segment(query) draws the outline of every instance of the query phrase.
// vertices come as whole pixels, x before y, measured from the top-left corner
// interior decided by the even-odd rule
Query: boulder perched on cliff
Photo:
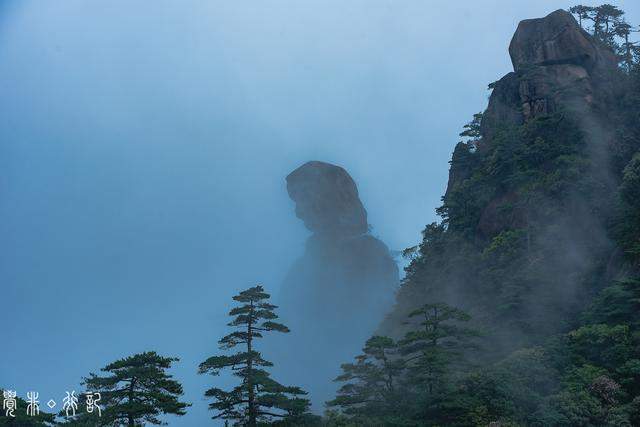
[[[582,114],[587,114],[596,109],[606,96],[606,84],[611,73],[617,69],[617,60],[613,52],[582,29],[570,13],[563,10],[558,10],[542,18],[525,20],[520,22],[508,49],[515,70],[496,82],[481,126],[484,143],[489,143],[497,130],[505,126],[517,126],[528,120],[565,109]]]
[[[616,68],[617,61],[613,53],[604,48],[590,35],[582,29],[571,14],[564,10],[557,10],[543,18],[529,19],[520,22],[509,46],[509,53],[515,71],[520,71],[532,66],[540,66],[564,64],[570,64],[580,66],[591,72],[596,69]]]
[[[563,10],[558,10],[542,18],[525,20],[520,22],[509,46],[509,52],[514,70],[493,84],[493,91],[481,123],[482,140],[479,145],[481,149],[489,146],[500,131],[512,127],[517,127],[534,119],[552,115],[558,112],[569,113],[580,122],[582,128],[592,130],[597,129],[599,134],[606,132],[606,115],[611,103],[612,82],[617,71],[617,59],[611,50],[582,29],[570,13]],[[515,228],[523,223],[517,214],[511,216],[512,220],[506,220],[498,214],[506,207],[519,204],[516,195],[497,194],[482,213],[478,231],[482,237],[490,237],[505,229]],[[465,176],[452,168],[451,177]],[[450,178],[450,188],[462,183]],[[599,138],[600,142],[590,141],[601,146],[603,138]],[[603,175],[602,180],[606,181],[607,177]],[[593,148],[596,152],[602,148]],[[452,192],[448,188],[447,195]]]
[[[359,198],[355,182],[343,168],[328,163],[317,161],[311,161],[298,168],[288,175],[286,179],[289,196],[296,204],[296,216],[304,221],[306,227],[312,232],[348,235],[355,235],[367,233],[367,214]]]
[[[594,285],[599,282],[609,268],[605,260],[611,259],[610,220],[616,209],[616,179],[610,175],[611,143],[616,139],[616,98],[623,86],[615,84],[621,73],[609,47],[583,31],[568,12],[557,11],[544,18],[524,21],[518,27],[509,48],[515,70],[491,85],[493,92],[480,124],[480,135],[457,144],[452,157],[448,186],[439,212],[443,223],[428,225],[423,232],[423,239],[410,254],[411,259],[394,309],[380,326],[379,333],[401,338],[408,330],[407,315],[426,303],[443,302],[466,310],[486,333],[490,343],[484,351],[488,358],[501,358],[518,348],[531,347],[547,340],[550,334],[566,331],[577,314],[587,306]]]
[[[295,353],[280,355],[279,362],[288,368],[281,375],[310,391],[315,402],[323,402],[334,395],[336,385],[330,380],[339,374],[340,364],[351,359],[375,330],[383,314],[390,310],[399,281],[398,268],[387,247],[383,242],[368,233],[367,214],[359,197],[355,182],[343,168],[319,161],[305,163],[286,177],[288,194],[296,204],[296,214],[313,234],[308,238],[304,254],[292,266],[284,281],[279,300],[282,320],[293,330],[287,341],[286,348],[296,348]]]

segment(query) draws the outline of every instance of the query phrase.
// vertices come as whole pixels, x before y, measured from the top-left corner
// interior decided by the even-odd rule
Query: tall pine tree
[[[357,420],[366,424],[388,423],[401,409],[402,387],[402,375],[404,367],[404,361],[398,355],[398,346],[391,338],[382,336],[374,336],[367,341],[363,349],[363,353],[355,358],[355,363],[342,364],[342,373],[335,381],[344,383],[340,388],[335,399],[327,403],[328,406],[341,408],[344,414],[351,415],[353,420]]]
[[[109,376],[101,376],[91,373],[83,382],[89,392],[100,392],[100,404],[103,408],[101,417],[97,417],[97,413],[81,413],[77,420],[80,424],[93,425],[119,425],[136,426],[144,423],[157,424],[162,424],[159,416],[169,414],[181,416],[186,414],[186,408],[191,405],[178,400],[183,393],[182,385],[166,372],[178,358],[164,357],[159,355],[155,352],[144,352],[113,362],[102,369]]]
[[[569,11],[574,14],[578,17],[579,24],[584,30],[583,24],[583,20],[587,20],[590,19],[590,15],[593,10],[593,8],[588,6],[581,5],[577,5],[570,8]]]
[[[470,338],[477,336],[477,332],[461,325],[470,320],[470,316],[461,310],[443,303],[425,304],[409,314],[409,320],[418,319],[419,324],[418,328],[407,333],[405,337],[400,343],[400,351],[405,357],[409,376],[414,384],[429,395],[433,394],[438,391],[450,372],[451,365],[461,361],[465,349],[473,347]]]
[[[289,329],[284,325],[273,321],[278,318],[274,311],[277,307],[267,302],[270,295],[264,292],[263,286],[256,286],[239,293],[232,299],[240,304],[228,313],[234,318],[228,325],[236,330],[219,340],[220,350],[229,350],[239,346],[242,350],[231,355],[222,355],[210,357],[199,366],[199,373],[217,376],[222,369],[231,369],[234,375],[240,379],[240,384],[228,391],[215,387],[206,391],[205,396],[214,399],[209,408],[218,412],[212,418],[217,419],[233,420],[239,425],[254,427],[260,422],[268,422],[281,419],[281,424],[304,425],[312,418],[308,415],[309,401],[302,397],[307,393],[300,388],[284,386],[273,380],[265,369],[274,365],[265,359],[256,349],[256,340],[262,338],[264,333],[275,332],[288,333]]]

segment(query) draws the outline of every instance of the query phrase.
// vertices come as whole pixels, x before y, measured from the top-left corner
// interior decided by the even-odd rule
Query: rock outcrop
[[[311,161],[300,167],[287,176],[287,189],[290,197],[296,204],[296,214],[298,218],[302,219],[309,230],[315,233],[348,236],[363,234],[367,232],[367,214],[359,198],[356,184],[343,168],[319,161]]]
[[[293,330],[287,338],[287,348],[296,348],[295,353],[279,358],[288,368],[283,374],[291,377],[291,381],[309,390],[315,402],[321,402],[334,396],[335,386],[331,381],[340,371],[340,364],[351,360],[378,325],[381,314],[390,310],[399,279],[398,269],[385,244],[368,233],[367,214],[359,198],[355,182],[343,168],[319,161],[305,163],[286,177],[288,194],[296,204],[296,214],[313,233],[308,239],[304,255],[292,266],[284,282],[279,301],[283,321]]]
[[[491,349],[486,351],[488,358],[501,357],[519,347],[537,345],[550,334],[563,331],[589,300],[589,287],[595,283],[612,249],[607,223],[613,211],[616,182],[611,179],[610,150],[616,111],[613,99],[616,92],[617,62],[610,48],[583,31],[570,13],[560,10],[540,19],[525,20],[519,24],[509,48],[514,70],[494,84],[488,107],[482,117],[479,136],[474,132],[472,141],[457,144],[452,157],[448,186],[441,210],[445,223],[427,228],[398,294],[395,308],[382,323],[379,332],[399,338],[407,331],[407,314],[426,303],[444,302],[469,312],[477,325],[488,331]]]
[[[617,70],[617,59],[611,50],[582,29],[570,13],[563,10],[558,10],[542,18],[525,20],[520,22],[509,46],[509,52],[514,70],[493,84],[493,91],[481,123],[481,140],[478,144],[479,150],[488,147],[499,131],[506,128],[521,125],[537,117],[547,116],[561,111],[573,114],[584,128],[601,134],[605,132],[605,116],[610,97],[611,75]],[[498,194],[481,214],[481,220],[478,226],[478,234],[482,237],[489,237],[498,233],[502,230],[521,226],[524,220],[518,212],[511,212],[510,219],[500,214],[505,205],[518,205],[518,200],[515,194]],[[452,169],[446,194],[450,194],[452,188],[466,179],[465,172]],[[607,177],[603,175],[600,179],[607,181]],[[595,146],[594,151],[603,149]]]
[[[543,18],[529,19],[520,22],[509,46],[509,52],[515,72],[534,66],[546,66],[568,64],[582,67],[591,73],[598,70],[605,71],[617,65],[617,61],[614,55],[608,50],[601,47],[587,32],[582,29],[571,14],[564,10],[557,10]]]
[[[482,122],[482,132],[484,143],[489,143],[497,130],[506,125],[518,125],[537,116],[551,114],[562,109],[568,109],[582,113],[586,113],[597,108],[597,103],[605,96],[607,77],[617,66],[617,61],[614,54],[582,29],[570,13],[563,10],[558,10],[543,18],[524,20],[519,24],[510,44],[509,51],[514,70],[494,84],[494,89]]]

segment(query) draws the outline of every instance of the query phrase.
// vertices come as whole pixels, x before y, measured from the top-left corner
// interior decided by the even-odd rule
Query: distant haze
[[[320,160],[343,166],[356,182],[374,234],[396,251],[418,243],[424,224],[432,222],[447,180],[448,161],[463,124],[487,105],[487,85],[512,69],[506,49],[518,22],[575,4],[567,1],[346,1],[277,1],[242,4],[237,2],[28,0],[0,2],[0,305],[3,319],[0,387],[39,392],[41,402],[62,398],[66,390],[79,389],[80,378],[120,357],[147,350],[182,358],[172,373],[185,385],[185,399],[194,404],[185,417],[166,419],[172,425],[203,426],[210,417],[202,394],[212,383],[229,384],[229,379],[196,376],[197,364],[218,351],[216,342],[224,333],[232,294],[260,282],[275,296],[290,265],[301,255],[308,232],[295,214],[285,188],[284,176],[308,160]],[[640,10],[635,1],[612,2],[626,11],[630,22],[640,24]]]

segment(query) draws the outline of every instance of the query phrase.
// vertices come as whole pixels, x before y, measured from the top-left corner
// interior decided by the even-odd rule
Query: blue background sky
[[[487,105],[487,85],[512,69],[506,48],[519,20],[541,16],[574,2],[558,1],[278,1],[250,2],[166,1],[3,0],[0,4],[0,301],[3,327],[0,364],[0,386],[15,389],[23,396],[29,390],[39,391],[41,402],[61,400],[66,390],[77,389],[81,377],[120,357],[151,349],[183,359],[172,372],[185,385],[185,399],[195,404],[186,417],[168,419],[171,425],[204,425],[209,416],[202,394],[213,379],[195,375],[197,364],[217,351],[216,341],[223,333],[232,294],[259,281],[275,294],[290,264],[302,253],[307,233],[296,217],[283,185],[286,174],[309,159],[324,160],[344,166],[357,182],[375,234],[396,251],[415,244],[425,223],[432,222],[447,180],[448,161],[462,125]],[[631,1],[618,2],[633,23],[640,23],[640,9]]]

